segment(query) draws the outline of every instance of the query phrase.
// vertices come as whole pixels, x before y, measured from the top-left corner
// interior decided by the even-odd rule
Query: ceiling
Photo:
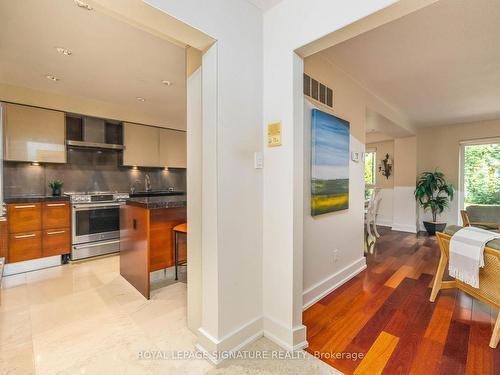
[[[500,2],[496,0],[442,0],[420,10],[320,52],[371,91],[407,115],[412,123],[417,126],[438,125],[490,119],[500,117]]]
[[[255,5],[259,8],[265,11],[271,8],[283,0],[247,0],[251,3]]]
[[[377,112],[367,109],[366,112],[366,124],[367,142],[374,142],[373,138],[377,141],[381,141],[391,139],[406,137],[413,135],[412,132],[398,125]]]
[[[71,0],[26,0],[20,1],[0,0],[0,83],[25,87],[73,97],[81,97],[109,103],[140,112],[157,115],[152,117],[160,118],[165,126],[181,129],[186,129],[186,67],[184,46],[175,44],[143,31],[102,12],[82,9]],[[63,47],[73,51],[69,57],[57,52],[55,47]],[[60,79],[55,82],[46,78],[48,74]],[[171,86],[163,85],[162,80],[171,81]],[[146,101],[138,101],[138,96]]]

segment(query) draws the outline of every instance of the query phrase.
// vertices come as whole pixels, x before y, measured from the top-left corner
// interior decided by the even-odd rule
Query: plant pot
[[[433,222],[423,221],[424,226],[429,235],[435,235],[436,232],[442,232],[445,228],[446,227],[446,223]]]
[[[55,196],[61,196],[61,189],[59,188],[57,189],[52,189],[52,195]]]

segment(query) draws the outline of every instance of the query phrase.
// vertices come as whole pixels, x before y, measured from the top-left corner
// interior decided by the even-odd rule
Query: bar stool
[[[187,234],[187,223],[176,225],[173,229],[175,241],[174,262],[175,260],[175,280],[178,280],[178,268],[179,262],[178,264],[179,252],[179,234]],[[184,265],[188,262],[184,263],[182,264]]]

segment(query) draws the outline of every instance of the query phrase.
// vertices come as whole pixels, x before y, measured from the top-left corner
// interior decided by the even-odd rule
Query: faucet
[[[150,191],[152,190],[151,187],[151,183],[150,179],[149,174],[146,174],[145,177],[145,189],[146,191]]]
[[[136,192],[136,183],[137,185],[140,181],[139,180],[135,180],[135,182],[131,185],[130,189],[130,193],[133,194]]]

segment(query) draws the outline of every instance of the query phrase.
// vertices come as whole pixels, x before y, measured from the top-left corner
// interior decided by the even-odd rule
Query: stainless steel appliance
[[[119,250],[120,236],[120,207],[129,197],[129,193],[97,192],[90,192],[86,193],[64,193],[70,196],[72,215],[72,240],[71,259],[76,260],[120,251]]]
[[[122,150],[125,148],[122,144],[110,143],[107,138],[106,130],[108,125],[104,119],[97,118],[86,116],[84,116],[82,120],[83,125],[81,135],[81,140],[68,139],[66,142],[69,147],[77,147],[97,149]]]

